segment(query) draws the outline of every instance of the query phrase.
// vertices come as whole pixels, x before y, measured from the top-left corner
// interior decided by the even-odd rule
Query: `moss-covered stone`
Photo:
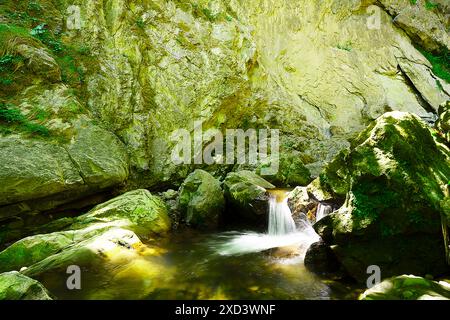
[[[445,252],[442,238],[441,219],[443,212],[441,204],[445,197],[450,174],[450,151],[446,146],[435,140],[429,127],[413,114],[393,112],[385,114],[370,126],[354,141],[351,149],[343,151],[335,160],[328,165],[311,189],[330,195],[336,201],[345,201],[344,205],[336,212],[317,223],[314,227],[332,248],[349,273],[362,281],[367,278],[366,270],[369,265],[377,265],[381,267],[385,277],[404,273],[425,274],[439,274],[449,269],[445,261]]]
[[[221,215],[225,205],[225,201],[220,182],[207,172],[202,170],[196,170],[186,179],[180,188],[178,202],[180,210],[183,214],[185,222],[189,225],[200,228],[214,228],[218,226],[220,214]]]
[[[415,276],[409,275],[404,275],[397,277],[387,279],[372,288],[367,290],[360,296],[359,300],[450,300],[450,282],[446,281],[442,281],[438,282]]]
[[[0,274],[0,300],[52,300],[50,293],[37,281],[27,277],[23,275],[16,271]]]
[[[225,219],[229,224],[240,223],[254,223],[258,226],[267,225],[268,203],[269,197],[267,193],[267,189],[273,189],[276,187],[251,171],[242,170],[242,171],[229,173],[224,182],[224,190],[227,203],[227,211]]]
[[[168,232],[171,227],[171,222],[164,202],[159,197],[152,195],[148,190],[137,190],[131,191],[104,203],[100,204],[84,215],[78,217],[74,220],[74,224],[70,228],[74,229],[83,228],[88,225],[103,223],[114,223],[114,225],[133,231],[140,237],[147,237],[153,235],[162,235]]]
[[[51,269],[64,267],[72,264],[81,265],[91,265],[99,267],[108,262],[108,253],[118,252],[123,253],[138,254],[137,250],[142,244],[140,239],[164,234],[170,230],[171,224],[165,205],[162,200],[145,190],[136,190],[125,194],[96,207],[86,214],[71,220],[72,224],[63,231],[27,237],[13,244],[0,253],[0,271],[6,271],[19,270],[23,268],[31,268],[25,273],[34,275],[47,272]]]

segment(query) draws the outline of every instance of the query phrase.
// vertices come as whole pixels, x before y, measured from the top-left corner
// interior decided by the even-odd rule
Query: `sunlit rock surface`
[[[4,273],[0,274],[0,300],[52,300],[52,298],[47,290],[37,281],[27,277],[16,271],[12,272]]]
[[[442,281],[438,282],[411,275],[405,275],[388,279],[366,291],[360,296],[360,300],[450,300],[450,282],[446,281]]]
[[[30,272],[43,272],[51,268],[62,267],[62,264],[67,265],[81,263],[86,263],[98,264],[102,259],[103,253],[116,248],[120,251],[132,250],[134,244],[141,245],[140,238],[144,239],[158,235],[162,235],[170,230],[170,222],[165,205],[162,200],[145,190],[137,190],[123,195],[98,206],[86,214],[73,219],[69,225],[62,231],[32,236],[23,239],[13,244],[0,253],[0,271],[19,270],[24,267],[30,267]],[[31,267],[39,263],[39,267]]]

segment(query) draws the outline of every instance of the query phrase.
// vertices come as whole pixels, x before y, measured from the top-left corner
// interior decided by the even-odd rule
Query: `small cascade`
[[[226,256],[233,255],[239,255],[251,253],[262,252],[270,249],[288,247],[297,247],[299,257],[303,258],[312,243],[319,241],[320,237],[316,233],[309,222],[306,220],[297,227],[288,204],[288,200],[289,192],[285,190],[275,190],[270,191],[269,208],[269,225],[267,233],[256,233],[254,232],[240,233],[235,232],[222,234],[218,240],[211,245],[218,254]]]
[[[285,235],[296,232],[296,226],[290,209],[288,205],[288,193],[281,191],[273,191],[270,196],[269,205],[269,220],[268,235]]]
[[[327,204],[319,203],[316,214],[316,222],[320,221],[322,219],[333,212],[333,208],[332,206]]]

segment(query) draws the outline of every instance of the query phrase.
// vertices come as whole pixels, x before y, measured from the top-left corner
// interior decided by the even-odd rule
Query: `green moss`
[[[338,44],[337,47],[338,49],[350,52],[353,50],[353,45],[352,41],[347,41],[346,43],[342,44]]]
[[[0,24],[0,46],[4,46],[8,41],[16,37],[23,37],[25,38],[30,37],[29,32],[26,28],[20,27],[22,26],[4,24]]]
[[[44,126],[38,123],[32,122],[26,117],[22,113],[18,108],[11,104],[0,103],[0,133],[5,134],[9,134],[18,131],[24,132],[30,134],[42,136],[46,137],[50,134],[48,129]],[[40,109],[39,113],[33,116],[39,119],[36,120],[44,120],[44,116],[49,116]]]
[[[42,23],[32,29],[30,34],[34,37],[38,39],[50,49],[55,53],[58,54],[64,51],[66,49],[65,48],[61,41],[54,36],[47,27],[46,23]]]
[[[436,9],[439,5],[438,4],[433,2],[429,0],[426,0],[425,4],[425,8],[428,10],[432,10]]]
[[[145,23],[143,19],[142,18],[138,18],[136,21],[136,25],[141,29],[144,30],[145,28]]]
[[[358,218],[364,219],[366,218],[377,219],[386,209],[395,207],[398,200],[398,195],[391,190],[386,190],[384,183],[379,183],[364,179],[355,186],[353,191],[354,199],[354,216]]]
[[[444,48],[440,54],[435,54],[428,52],[422,48],[418,48],[421,53],[429,60],[433,67],[433,73],[440,78],[444,80],[448,83],[450,83],[450,52],[448,49]]]

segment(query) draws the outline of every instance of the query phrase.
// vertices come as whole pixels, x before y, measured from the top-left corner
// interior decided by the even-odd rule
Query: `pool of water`
[[[264,248],[256,248],[250,252],[234,252],[229,249],[242,244],[242,237],[248,237],[243,243],[254,242],[265,235],[231,233],[219,234],[205,234],[187,230],[177,232],[167,238],[148,241],[146,251],[137,259],[124,259],[109,266],[103,272],[82,270],[82,289],[70,291],[66,288],[67,275],[61,274],[47,275],[39,280],[59,299],[175,299],[179,300],[190,299],[355,299],[359,293],[353,286],[320,278],[305,269],[301,253],[281,254],[276,250],[265,251]]]

